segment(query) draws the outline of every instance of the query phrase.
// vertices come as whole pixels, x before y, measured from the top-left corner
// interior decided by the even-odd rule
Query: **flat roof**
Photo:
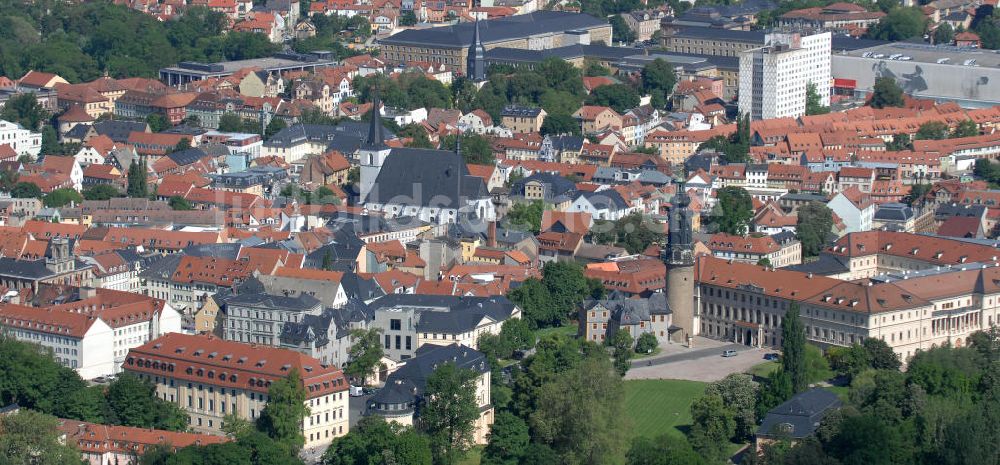
[[[273,56],[260,58],[220,62],[208,64],[201,63],[197,64],[206,68],[202,69],[185,67],[181,64],[163,68],[159,71],[173,73],[199,75],[229,75],[246,68],[257,68],[266,71],[307,66],[321,66],[334,65],[336,61],[316,58],[299,60],[283,56]]]
[[[526,14],[490,20],[479,21],[481,41],[485,44],[500,42],[542,34],[560,33],[566,31],[609,26],[607,20],[596,18],[587,14],[541,10]],[[463,48],[471,45],[476,22],[463,22],[451,26],[422,29],[408,29],[383,39],[378,40],[378,44],[404,45],[423,45],[453,48]]]
[[[935,45],[901,42],[883,44],[861,49],[852,50],[841,54],[849,56],[860,57],[867,52],[884,54],[886,58],[891,55],[900,54],[910,57],[912,62],[963,66],[964,61],[975,59],[977,67],[994,68],[1000,66],[1000,54],[995,51],[968,47],[957,47],[949,45]],[[947,57],[947,62],[937,63]]]

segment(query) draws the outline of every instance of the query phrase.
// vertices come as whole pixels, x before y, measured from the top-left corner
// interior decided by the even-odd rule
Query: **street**
[[[755,365],[764,362],[763,355],[771,350],[704,338],[696,338],[695,349],[689,349],[679,344],[661,346],[664,353],[653,357],[633,360],[632,367],[626,375],[625,379],[676,379],[709,382],[717,381],[732,373],[744,372]],[[721,357],[724,350],[735,350],[738,355],[731,357]]]

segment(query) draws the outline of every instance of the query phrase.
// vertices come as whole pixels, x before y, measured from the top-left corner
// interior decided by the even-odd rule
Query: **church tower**
[[[468,51],[467,60],[467,67],[466,76],[472,81],[476,83],[481,83],[486,81],[485,49],[482,43],[478,17],[475,22],[473,38]]]
[[[372,108],[369,124],[368,136],[359,148],[360,180],[360,202],[370,201],[369,196],[374,186],[376,179],[383,164],[390,152],[390,148],[384,143],[383,130],[380,114],[380,102],[377,83],[373,91]]]
[[[684,185],[680,183],[672,201],[672,207],[669,213],[669,224],[668,245],[664,248],[662,258],[667,268],[667,303],[672,312],[672,325],[682,328],[676,336],[683,342],[699,333],[694,296],[695,285],[692,222],[692,213],[690,209],[690,201]]]

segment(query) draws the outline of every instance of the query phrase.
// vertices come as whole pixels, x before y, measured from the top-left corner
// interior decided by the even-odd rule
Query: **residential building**
[[[621,294],[613,291],[606,299],[583,301],[580,311],[578,335],[583,339],[601,344],[613,338],[616,332],[620,330],[626,331],[636,342],[642,334],[653,334],[661,345],[670,343],[670,334],[673,330],[671,314],[664,292],[656,292],[645,298],[628,298]]]
[[[805,98],[808,83],[814,85],[823,105],[829,105],[831,74],[831,33],[826,32],[812,35],[801,35],[797,33],[774,33],[766,35],[764,47],[747,50],[740,53],[740,91],[739,108],[740,114],[749,114],[753,120],[762,120],[805,115]]]
[[[514,133],[535,133],[539,132],[547,114],[544,109],[537,107],[529,107],[518,105],[506,105],[501,112],[502,125]]]
[[[204,434],[151,429],[117,425],[105,425],[61,418],[58,422],[58,430],[64,437],[65,443],[79,452],[88,465],[104,465],[108,464],[129,465],[136,465],[143,454],[159,446],[168,448],[172,453],[189,446],[207,446],[232,441],[227,437]]]
[[[856,187],[852,187],[844,191],[838,193],[831,198],[827,205],[836,215],[844,221],[846,228],[846,233],[868,231],[872,229],[874,217],[877,206],[871,199],[869,195],[863,193]]]
[[[457,344],[477,350],[479,336],[485,333],[498,334],[504,321],[514,318],[521,318],[521,309],[503,296],[487,297],[468,297],[413,294],[388,294],[368,304],[375,314],[371,326],[380,329],[385,356],[396,361],[406,360],[415,356],[417,350],[424,345],[444,345]]]
[[[301,428],[306,448],[323,447],[349,431],[348,382],[341,370],[333,366],[324,365],[318,360],[290,350],[223,340],[211,335],[193,335],[170,333],[129,351],[123,369],[153,383],[157,396],[176,405],[188,413],[191,431],[221,435],[225,416],[232,415],[254,422],[267,404],[270,384],[296,370],[306,395],[304,405],[310,413],[302,419]]]
[[[793,446],[805,439],[814,436],[817,430],[827,416],[840,408],[843,403],[839,396],[825,388],[812,388],[806,391],[796,394],[791,398],[768,412],[765,416],[755,435],[755,452],[759,454],[763,453],[763,447],[779,441],[788,441]]]
[[[486,444],[493,420],[494,410],[490,403],[491,375],[491,368],[484,354],[468,347],[457,344],[439,346],[425,346],[416,351],[415,357],[408,360],[392,373],[388,377],[383,388],[378,391],[372,400],[373,406],[369,412],[405,426],[413,426],[419,417],[419,405],[426,393],[427,381],[438,367],[446,363],[453,363],[457,369],[471,370],[476,375],[472,382],[475,389],[475,400],[478,416],[473,422],[473,442],[477,444]]]
[[[13,338],[38,344],[51,350],[54,358],[62,365],[74,369],[84,380],[118,373],[129,350],[167,333],[181,331],[181,316],[164,301],[133,293],[85,287],[67,288],[46,285],[39,289],[34,300],[21,302],[18,297],[0,304],[0,328]]]
[[[37,157],[41,149],[41,133],[29,130],[16,123],[0,120],[0,145],[8,145],[20,156],[27,155],[33,157]]]
[[[747,236],[737,236],[724,233],[715,233],[704,243],[714,256],[733,261],[752,264],[765,263],[769,266],[779,268],[801,263],[801,245],[798,241],[793,239],[783,244],[779,244],[772,236],[751,234]]]

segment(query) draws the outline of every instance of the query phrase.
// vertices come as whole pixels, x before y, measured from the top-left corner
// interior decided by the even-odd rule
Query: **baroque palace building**
[[[222,340],[213,336],[170,333],[129,351],[123,369],[153,383],[158,396],[177,405],[189,414],[192,431],[221,435],[224,417],[230,413],[251,421],[256,420],[267,403],[269,387],[275,380],[287,377],[293,369],[298,372],[306,394],[305,404],[310,413],[301,421],[306,448],[327,445],[335,438],[347,434],[349,429],[348,414],[349,384],[343,373],[336,367],[322,365],[319,360],[291,350]]]
[[[1000,265],[997,261],[998,250],[990,245],[896,232],[875,231],[847,235],[829,248],[817,262],[788,269],[778,269],[734,262],[707,256],[699,256],[696,265],[696,306],[702,335],[758,346],[779,346],[781,342],[781,320],[792,303],[797,303],[809,340],[822,346],[847,346],[871,337],[881,338],[905,361],[919,351],[946,344],[962,347],[970,334],[996,325],[1000,319]]]

